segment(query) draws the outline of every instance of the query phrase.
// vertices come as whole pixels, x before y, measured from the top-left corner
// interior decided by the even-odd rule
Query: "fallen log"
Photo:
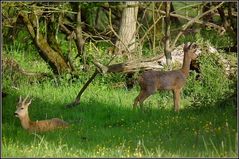
[[[152,58],[153,59],[141,60],[136,60],[123,63],[108,65],[110,66],[106,66],[102,64],[97,61],[93,61],[93,64],[98,68],[100,72],[104,74],[107,73],[116,73],[120,72],[124,73],[135,72],[142,70],[159,70],[163,69],[164,66],[163,65],[161,62],[164,55],[160,55],[160,56]]]
[[[97,68],[90,78],[82,88],[75,99],[72,103],[66,105],[66,108],[71,108],[79,104],[80,104],[80,100],[83,93],[96,76],[97,74],[116,73],[133,73],[138,71],[153,70],[162,70],[166,64],[166,59],[164,55],[159,55],[159,56],[143,60],[141,59],[130,61],[123,63],[114,64],[110,65],[104,65],[97,61],[92,62],[96,67]],[[230,70],[230,65],[228,65],[228,61],[223,58],[213,46],[207,45],[206,47],[202,48],[198,47],[196,53],[198,56],[202,53],[202,49],[204,52],[216,54],[214,55],[218,57],[218,60],[222,62],[224,66],[224,69],[227,75],[227,71]],[[177,67],[181,67],[183,62],[183,58],[184,54],[183,49],[184,44],[177,46],[171,53],[172,55],[172,63],[178,63]],[[195,68],[198,69],[200,68]]]
[[[99,72],[103,74],[108,73],[119,73],[119,72],[123,73],[127,73],[140,71],[153,70],[160,70],[164,69],[167,64],[166,63],[166,59],[164,55],[162,53],[162,55],[144,60],[140,59],[126,62],[125,63],[113,64],[108,66],[104,65],[97,61],[94,61],[93,64],[98,68]],[[203,53],[202,52],[210,54],[214,54],[218,62],[223,68],[226,75],[229,75],[232,68],[229,61],[222,56],[220,54],[217,49],[212,46],[208,44],[204,46],[198,46],[196,53],[198,57],[199,56]],[[175,69],[181,68],[183,63],[184,54],[183,52],[183,48],[184,44],[177,46],[171,53],[172,55],[172,62],[173,64],[177,64]],[[195,61],[193,60],[192,62],[195,66],[197,59]]]
[[[140,71],[151,70],[162,70],[166,65],[166,59],[163,53],[161,55],[151,58],[145,59],[141,59],[130,61],[124,63],[114,64],[107,66],[104,65],[97,61],[93,61],[93,64],[97,67],[100,72],[104,74],[107,73],[119,73],[119,72],[123,73],[127,73]],[[172,56],[172,63],[178,63],[180,68],[182,65],[184,53],[183,55],[183,45],[185,44],[183,44],[177,47],[171,52]],[[197,56],[201,54],[201,50],[199,48],[196,52]]]

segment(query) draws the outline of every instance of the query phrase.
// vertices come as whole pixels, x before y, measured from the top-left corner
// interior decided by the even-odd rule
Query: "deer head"
[[[16,107],[17,109],[14,114],[15,116],[20,118],[26,116],[28,113],[28,107],[31,103],[32,99],[31,99],[27,102],[28,95],[23,101],[21,96],[20,95],[19,101]]]
[[[195,43],[189,43],[189,42],[185,44],[183,50],[185,55],[187,55],[190,59],[194,60],[198,57],[197,56],[196,52],[198,47],[197,46]]]

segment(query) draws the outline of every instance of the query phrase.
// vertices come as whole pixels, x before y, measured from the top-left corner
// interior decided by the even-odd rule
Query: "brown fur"
[[[28,108],[31,103],[31,99],[29,102],[26,102],[27,97],[22,101],[20,96],[20,99],[17,106],[17,110],[15,111],[14,115],[20,119],[21,124],[23,128],[30,132],[43,132],[52,130],[60,128],[65,128],[69,126],[68,123],[58,118],[55,118],[47,120],[35,121],[35,122],[30,120],[28,113]]]
[[[152,70],[144,72],[139,79],[139,84],[141,88],[141,90],[139,94],[135,99],[134,103],[134,107],[135,109],[138,104],[139,103],[141,107],[144,101],[144,100],[154,93],[159,90],[171,90],[173,91],[174,99],[174,103],[175,111],[179,111],[180,95],[181,90],[185,84],[186,83],[186,79],[189,73],[190,64],[192,59],[196,59],[197,55],[195,53],[196,49],[196,45],[194,44],[186,44],[184,47],[184,59],[182,68],[178,70],[168,71],[154,71]]]

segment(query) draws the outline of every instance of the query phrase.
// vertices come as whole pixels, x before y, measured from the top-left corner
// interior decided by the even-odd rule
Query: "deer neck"
[[[181,69],[182,72],[185,76],[186,78],[189,74],[190,67],[191,59],[185,55],[184,56],[183,65]]]
[[[31,121],[27,112],[26,116],[20,118],[21,124],[24,129],[29,129],[32,122]]]

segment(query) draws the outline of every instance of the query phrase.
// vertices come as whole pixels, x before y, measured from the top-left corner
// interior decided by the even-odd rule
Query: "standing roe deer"
[[[27,96],[22,102],[21,95],[19,101],[17,105],[17,109],[14,114],[14,115],[20,119],[21,124],[23,128],[31,132],[41,132],[48,131],[59,128],[65,128],[69,126],[66,122],[58,118],[54,118],[49,120],[35,121],[35,122],[30,120],[28,113],[28,108],[31,103],[31,100],[28,101],[30,102],[26,102],[27,98]]]
[[[139,84],[141,88],[141,90],[139,94],[135,99],[133,107],[136,108],[137,104],[139,103],[142,108],[143,101],[158,90],[171,90],[173,91],[174,99],[174,103],[175,111],[179,111],[180,93],[180,92],[182,88],[186,82],[186,79],[189,73],[190,65],[192,59],[196,59],[197,55],[195,54],[197,46],[195,44],[191,43],[192,44],[185,44],[183,49],[184,53],[184,57],[183,64],[182,68],[178,70],[168,71],[156,71],[152,70],[144,72],[139,79]]]

